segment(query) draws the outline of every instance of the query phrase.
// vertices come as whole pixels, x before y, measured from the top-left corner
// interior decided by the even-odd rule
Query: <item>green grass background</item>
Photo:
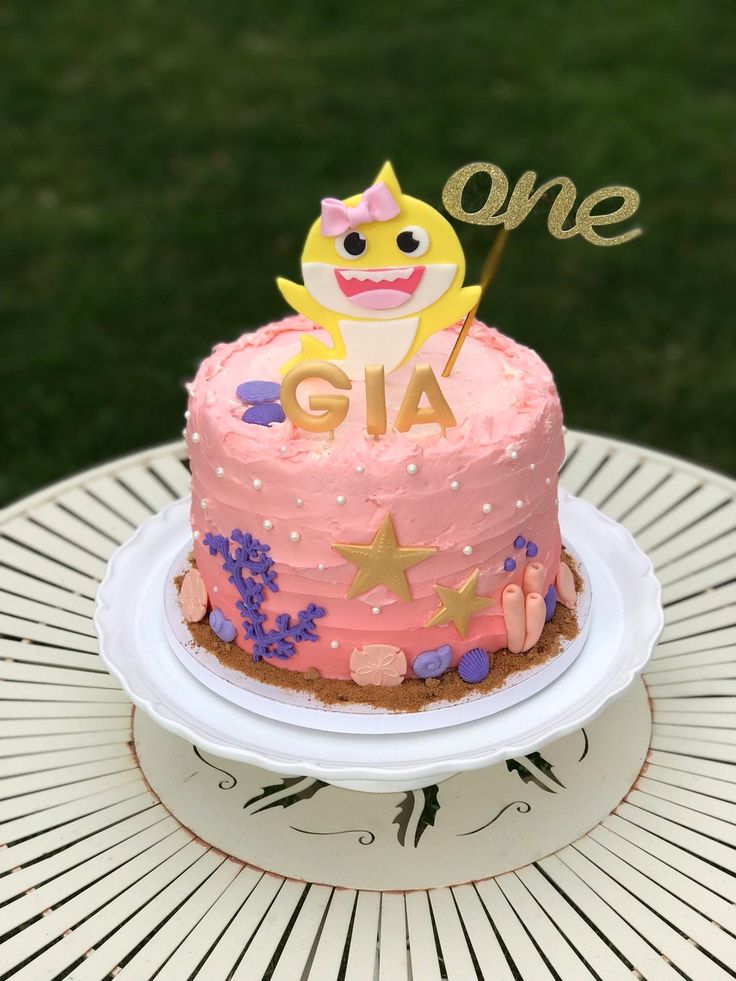
[[[497,162],[513,180],[524,169],[572,176],[582,196],[605,183],[627,183],[641,191],[643,238],[618,248],[594,248],[580,239],[560,243],[549,235],[541,209],[512,234],[499,281],[482,309],[482,316],[540,352],[556,374],[569,425],[649,444],[736,473],[736,332],[733,321],[736,116],[736,9],[733,4],[685,0],[462,3],[440,0],[287,3],[63,0],[12,0],[0,6],[0,356],[1,502],[97,462],[179,436],[186,380],[214,344],[286,312],[273,278],[297,276],[301,244],[323,195],[347,196],[367,186],[384,158],[392,158],[405,190],[439,205],[443,182],[456,167],[477,159]],[[493,231],[460,225],[473,282]]]

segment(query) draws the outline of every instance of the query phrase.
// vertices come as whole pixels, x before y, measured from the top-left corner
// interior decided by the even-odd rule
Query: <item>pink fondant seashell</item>
[[[407,660],[403,651],[394,645],[382,644],[370,644],[353,650],[350,660],[351,676],[358,685],[395,686],[401,684],[407,671]]]
[[[506,586],[502,594],[502,607],[507,633],[507,648],[512,653],[521,653],[525,637],[525,614],[524,595],[520,586],[513,584]]]
[[[186,573],[182,581],[179,594],[182,612],[186,621],[191,622],[199,622],[204,618],[207,608],[207,591],[201,575],[197,569],[191,567]]]
[[[576,603],[576,592],[573,574],[565,562],[561,562],[559,568],[556,581],[556,587],[558,599],[563,605],[571,609],[575,607]]]
[[[523,578],[523,589],[525,594],[536,593],[543,593],[545,575],[544,566],[539,562],[531,562],[525,567]]]
[[[523,651],[527,651],[536,644],[540,637],[546,620],[546,605],[543,596],[537,592],[531,592],[526,597],[525,604],[526,626]]]

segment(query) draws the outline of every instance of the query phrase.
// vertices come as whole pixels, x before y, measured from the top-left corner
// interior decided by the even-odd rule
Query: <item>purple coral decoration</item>
[[[531,558],[535,558],[538,554],[539,549],[536,543],[532,541],[528,541],[526,549],[526,553],[527,557]]]
[[[296,623],[292,623],[290,615],[285,613],[277,615],[275,628],[268,630],[264,627],[268,616],[260,610],[264,601],[264,589],[277,593],[276,573],[272,571],[273,559],[268,555],[270,548],[246,532],[234,528],[229,539],[221,535],[206,534],[203,541],[212,556],[221,555],[224,570],[229,573],[229,581],[236,589],[241,598],[236,605],[241,614],[245,638],[253,642],[253,660],[257,662],[264,658],[288,659],[296,653],[296,643],[317,640],[315,621],[325,615],[325,609],[312,603],[298,613]],[[237,547],[231,551],[230,541]]]
[[[513,572],[516,568],[516,563],[515,559],[509,557],[505,559],[504,566],[504,570],[507,572]]]
[[[488,675],[490,671],[490,658],[488,652],[480,648],[473,648],[462,655],[458,665],[458,674],[463,681],[470,684],[478,683],[484,680]]]
[[[425,678],[438,677],[447,671],[452,657],[452,650],[450,645],[443,645],[433,650],[428,650],[418,654],[412,663],[412,668],[416,676],[420,678]]]
[[[548,589],[544,599],[546,610],[545,623],[551,620],[555,612],[557,601],[557,595],[555,587],[552,583]]]
[[[269,427],[274,423],[280,423],[284,422],[286,417],[283,409],[280,404],[273,402],[253,405],[246,409],[242,416],[242,421],[252,424]]]
[[[257,380],[241,383],[236,390],[236,395],[239,400],[246,404],[253,405],[260,405],[265,403],[276,402],[280,396],[280,385],[276,382]]]
[[[209,619],[209,625],[218,638],[225,643],[230,643],[236,639],[236,629],[233,623],[225,617],[223,613],[219,608],[214,608],[210,614]]]
[[[527,544],[526,540],[523,536],[519,535],[513,542],[513,547],[516,549],[521,549]]]

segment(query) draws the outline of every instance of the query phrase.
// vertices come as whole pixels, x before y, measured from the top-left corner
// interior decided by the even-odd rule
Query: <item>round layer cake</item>
[[[321,678],[352,679],[361,684],[398,684],[405,677],[425,677],[454,666],[474,653],[524,648],[524,598],[544,599],[547,620],[554,611],[561,550],[557,503],[557,477],[564,453],[561,407],[552,374],[537,354],[476,320],[451,376],[439,379],[458,326],[429,337],[416,360],[431,366],[458,424],[443,431],[436,425],[416,425],[402,433],[392,427],[415,365],[409,363],[385,377],[388,432],[375,438],[367,433],[365,381],[352,381],[347,416],[332,434],[307,432],[283,417],[277,399],[282,366],[298,353],[304,333],[328,341],[324,330],[296,315],[216,347],[190,384],[186,437],[191,461],[194,562],[202,577],[214,631],[253,656],[290,672],[318,672]],[[302,383],[299,402],[306,403],[309,391],[334,392],[324,381]]]

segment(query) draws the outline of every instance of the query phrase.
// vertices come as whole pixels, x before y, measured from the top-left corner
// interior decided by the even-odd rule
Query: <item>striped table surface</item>
[[[213,846],[182,823],[148,783],[132,745],[132,705],[99,661],[92,620],[95,593],[110,554],[148,517],[189,490],[183,443],[127,457],[49,488],[0,512],[0,979],[130,979],[276,981],[434,981],[652,978],[718,981],[736,973],[736,683],[736,483],[680,460],[610,439],[569,431],[562,484],[626,526],[650,555],[662,584],[667,625],[645,677],[652,710],[651,738],[642,773],[610,815],[560,850],[494,877],[455,886],[385,892],[270,874]]]

